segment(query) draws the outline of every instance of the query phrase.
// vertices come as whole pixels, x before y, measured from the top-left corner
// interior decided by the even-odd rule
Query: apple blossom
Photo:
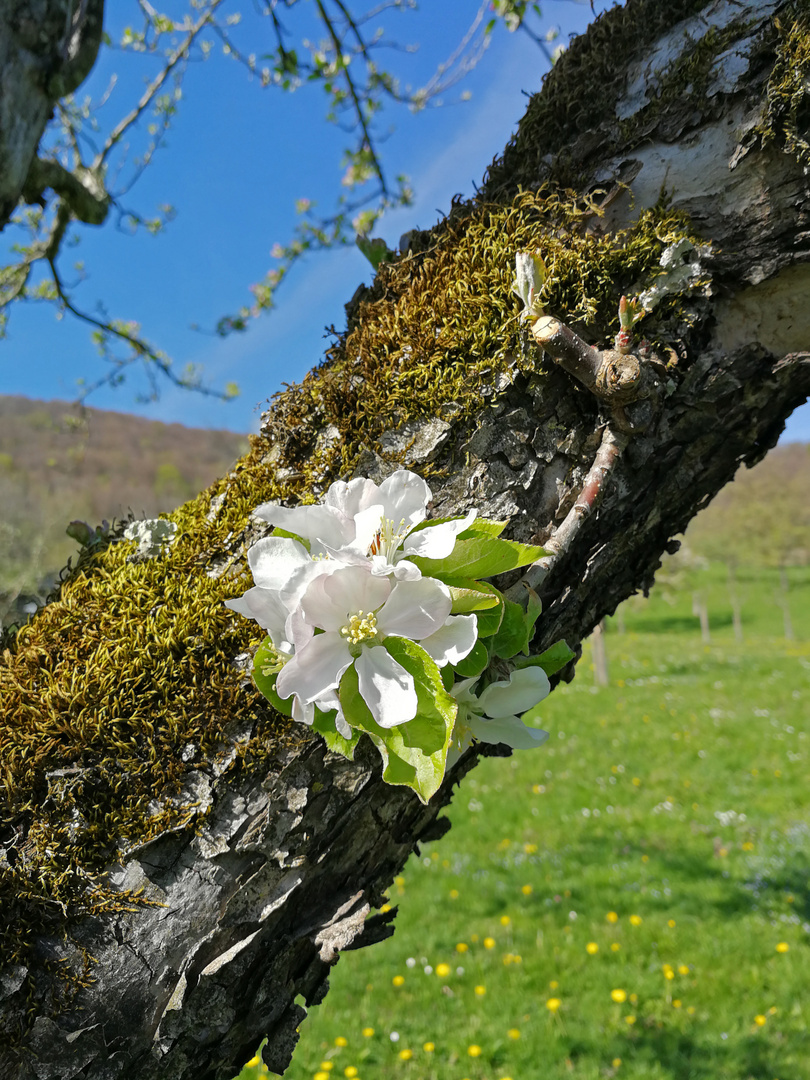
[[[473,739],[490,744],[504,743],[513,748],[523,749],[537,747],[548,738],[548,732],[525,725],[518,715],[534,707],[550,693],[549,678],[541,667],[529,666],[512,672],[508,680],[495,682],[486,687],[480,695],[473,694],[472,689],[479,677],[462,680],[454,685],[451,692],[458,704],[458,712],[453,733],[453,742],[456,755],[471,744]]]

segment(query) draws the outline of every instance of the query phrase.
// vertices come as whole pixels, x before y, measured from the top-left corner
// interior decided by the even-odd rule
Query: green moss
[[[266,500],[314,501],[329,481],[351,473],[364,449],[379,450],[383,433],[413,418],[477,413],[483,392],[499,373],[535,373],[540,359],[519,319],[520,301],[511,293],[515,252],[540,247],[550,271],[544,298],[547,308],[577,327],[590,341],[608,340],[617,330],[617,300],[633,283],[653,279],[663,247],[690,233],[686,221],[663,205],[645,213],[627,232],[607,236],[593,227],[599,212],[572,193],[548,186],[539,191],[523,192],[503,205],[460,204],[430,235],[427,249],[382,266],[355,323],[303,383],[275,396],[261,436],[228,477],[169,516],[178,524],[178,538],[159,559],[132,563],[133,544],[120,538],[84,552],[54,601],[10,642],[0,665],[0,768],[4,782],[2,824],[11,857],[0,878],[0,949],[4,958],[36,966],[30,943],[41,933],[64,937],[79,918],[143,902],[110,889],[104,871],[122,852],[165,831],[200,821],[193,801],[164,798],[182,791],[184,780],[226,741],[228,717],[253,722],[253,735],[231,768],[271,767],[276,754],[312,739],[309,729],[278,716],[232,666],[232,659],[257,640],[257,628],[222,606],[250,584],[240,542],[254,506]],[[646,335],[663,334],[678,304],[666,300],[643,325]],[[90,975],[89,967],[63,971],[66,989]],[[329,424],[338,429],[341,440],[318,439]],[[210,515],[211,498],[224,497],[217,515]],[[229,567],[216,578],[208,573],[213,564]]]
[[[781,18],[773,20],[776,35],[775,58],[767,88],[765,115],[756,129],[765,145],[774,142],[796,158],[806,168],[810,167],[810,143],[807,138],[810,127],[810,12],[806,3],[796,3]]]

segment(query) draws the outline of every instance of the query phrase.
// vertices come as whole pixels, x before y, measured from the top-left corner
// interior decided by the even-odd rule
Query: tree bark
[[[103,0],[0,0],[0,229],[7,224],[21,196],[31,169],[37,164],[36,151],[47,123],[57,102],[80,85],[94,65],[102,34]]]
[[[623,229],[665,194],[706,240],[706,251],[693,252],[695,286],[682,289],[677,346],[651,397],[616,407],[549,362],[542,378],[519,371],[492,379],[477,412],[410,420],[365,453],[356,471],[377,479],[402,464],[431,472],[438,517],[477,507],[483,516],[510,518],[510,535],[544,544],[551,554],[526,575],[545,605],[533,649],[539,651],[563,637],[574,648],[624,599],[652,585],[663,551],[742,464],[753,465],[776,443],[785,419],[810,391],[810,322],[807,218],[810,193],[795,124],[764,132],[756,126],[768,110],[768,80],[779,64],[777,17],[790,27],[798,11],[785,2],[631,2],[601,18],[559,63],[472,205],[509,205],[519,190],[565,175],[584,198],[604,203],[584,226],[601,233]],[[415,846],[450,827],[440,812],[477,755],[469,751],[427,807],[408,790],[383,785],[376,750],[363,743],[354,762],[330,755],[318,738],[280,726],[274,755],[249,768],[244,752],[256,730],[256,710],[225,716],[228,739],[187,773],[184,792],[154,794],[164,804],[183,798],[186,817],[141,845],[119,844],[120,857],[104,879],[117,890],[142,890],[141,903],[67,922],[68,930],[40,935],[22,962],[0,969],[0,1000],[7,1047],[0,1050],[0,1074],[15,1080],[105,1080],[127,1075],[149,1080],[229,1080],[267,1034],[266,1062],[281,1073],[290,1059],[305,1010],[326,994],[328,972],[341,951],[387,937],[393,915],[369,915]],[[298,391],[292,390],[264,416],[262,435],[247,465],[237,466],[205,511],[212,521],[245,482],[244,469],[294,476],[313,446],[339,445],[340,431],[310,418],[312,438],[301,443],[289,424]],[[66,585],[24,642],[44,648],[68,631],[71,600],[81,588],[84,604],[106,585],[103,558]],[[223,579],[258,533],[251,523],[213,552],[200,532],[199,580]],[[57,1011],[50,1006],[54,959],[80,966],[82,948],[91,956],[90,977]],[[668,72],[714,42],[701,77],[667,98]],[[117,678],[98,684],[74,671],[75,692],[93,693],[89,708],[115,709]],[[3,663],[22,687],[21,647],[12,643]],[[609,108],[591,92],[578,104],[579,86],[597,73]],[[30,816],[16,824],[18,861],[36,823]],[[345,410],[362,405],[363,381],[346,383]],[[425,268],[442,225],[418,240]],[[353,304],[350,331],[380,307]],[[28,673],[28,699],[45,688],[29,664]],[[470,298],[477,312],[495,304],[488,294]],[[315,495],[333,475],[308,480]],[[200,659],[200,680],[218,674]],[[49,792],[66,779],[49,772]],[[191,644],[183,663],[198,663]],[[492,356],[502,341],[492,329]],[[545,138],[535,138],[540,115]]]

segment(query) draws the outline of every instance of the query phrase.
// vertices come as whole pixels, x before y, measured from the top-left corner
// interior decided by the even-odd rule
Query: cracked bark
[[[724,82],[703,115],[692,110],[686,120],[664,109],[640,148],[604,155],[605,132],[589,132],[567,148],[587,188],[623,179],[629,183],[608,208],[603,227],[619,229],[658,198],[663,184],[712,246],[710,292],[687,302],[692,324],[683,330],[684,348],[669,385],[643,427],[615,435],[609,408],[557,367],[544,377],[503,379],[480,416],[407,425],[364,461],[364,474],[377,478],[392,470],[398,452],[415,469],[429,459],[447,466],[447,482],[435,491],[435,515],[462,512],[474,504],[488,517],[509,517],[511,536],[548,544],[555,556],[531,572],[545,607],[534,646],[540,650],[562,637],[575,646],[626,597],[649,586],[671,540],[743,464],[754,464],[776,443],[786,417],[810,391],[810,324],[807,216],[810,200],[807,177],[792,156],[745,137],[762,105],[763,78],[749,79],[745,65],[721,72]],[[391,932],[393,913],[367,917],[418,841],[439,837],[449,824],[439,813],[476,756],[467,755],[427,808],[408,791],[382,785],[377,751],[362,745],[354,763],[333,756],[315,739],[266,776],[256,778],[212,761],[209,775],[195,774],[200,812],[210,811],[202,829],[182,828],[134,850],[111,874],[120,887],[140,888],[159,905],[84,923],[78,936],[97,960],[95,980],[64,1013],[38,1017],[22,1051],[0,1050],[0,1073],[14,1080],[110,1080],[127,1074],[146,1080],[227,1080],[268,1034],[265,1060],[278,1073],[289,1063],[305,1008],[323,999],[329,970],[341,950],[380,940]],[[745,23],[737,54],[785,4],[748,0],[747,4],[714,2],[703,11],[708,22],[738,17]],[[22,1019],[24,971],[0,969],[0,1008],[11,1021]],[[694,20],[669,33],[654,54],[660,64],[708,25]],[[622,116],[640,107],[636,85],[650,61],[631,58]],[[42,939],[42,953],[69,956],[61,942]],[[34,993],[44,998],[48,986],[39,980]],[[491,184],[486,197],[501,197]]]
[[[6,225],[18,202],[28,179],[26,199],[37,195],[35,180],[28,175],[37,164],[36,151],[45,127],[58,100],[78,87],[93,67],[101,39],[104,0],[0,0],[0,229]],[[81,206],[88,203],[89,193],[79,191]],[[48,176],[44,176],[38,192],[49,186]]]

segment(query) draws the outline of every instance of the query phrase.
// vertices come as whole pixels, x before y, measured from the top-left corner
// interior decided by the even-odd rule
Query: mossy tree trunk
[[[260,532],[249,511],[262,500],[317,497],[331,480],[357,472],[377,478],[404,463],[429,476],[437,516],[476,507],[487,517],[509,517],[511,536],[543,543],[555,553],[529,573],[545,604],[534,648],[565,638],[574,647],[628,595],[651,586],[663,551],[741,465],[759,461],[810,388],[807,137],[810,20],[806,4],[634,0],[599,19],[560,61],[473,201],[459,204],[432,232],[412,234],[400,258],[381,267],[373,286],[349,305],[347,330],[314,374],[276,399],[248,456],[216,487],[175,513],[180,538],[159,560],[132,561],[132,544],[115,541],[88,549],[52,604],[8,645],[0,672],[4,788],[0,1074],[13,1080],[136,1077],[143,1080],[227,1080],[267,1034],[266,1062],[280,1073],[290,1060],[304,1008],[320,1000],[339,951],[386,937],[393,915],[368,915],[417,843],[445,831],[441,810],[476,755],[468,753],[428,807],[407,790],[383,786],[376,751],[363,743],[353,763],[331,755],[308,730],[272,715],[245,676],[252,631],[221,605],[245,589],[244,552]],[[585,387],[535,345],[510,291],[515,251],[537,248],[549,265],[545,310],[600,349],[613,339],[619,295],[655,287],[659,301],[639,327],[651,341],[635,353],[642,376],[621,399],[604,379]],[[662,254],[670,269],[656,278]]]

